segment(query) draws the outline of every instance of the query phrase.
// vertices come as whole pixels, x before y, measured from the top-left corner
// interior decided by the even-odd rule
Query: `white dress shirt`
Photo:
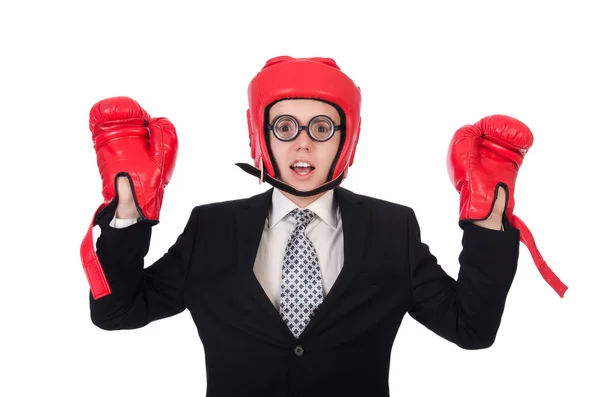
[[[267,216],[254,266],[254,272],[265,292],[275,307],[279,310],[280,296],[280,291],[282,280],[282,268],[286,245],[295,225],[295,219],[288,213],[299,207],[277,189],[273,189],[272,205]],[[317,215],[313,221],[306,228],[307,235],[315,247],[320,265],[324,296],[326,296],[341,271],[343,263],[343,237],[341,216],[332,191],[330,190],[307,207]]]
[[[254,272],[263,289],[275,307],[279,311],[280,293],[282,278],[282,268],[285,250],[289,238],[295,226],[295,219],[288,214],[298,206],[290,200],[277,189],[273,189],[272,204],[267,216],[254,265]],[[317,215],[313,221],[307,226],[306,231],[308,237],[314,244],[318,257],[321,270],[324,297],[326,296],[340,273],[344,262],[343,232],[341,215],[332,190],[331,189],[307,207]],[[126,227],[135,223],[136,219],[113,219],[109,225],[118,228]]]

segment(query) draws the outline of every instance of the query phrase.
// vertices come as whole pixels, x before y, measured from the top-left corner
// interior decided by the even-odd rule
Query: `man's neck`
[[[320,193],[316,195],[305,197],[296,196],[287,192],[281,191],[281,193],[301,208],[305,208],[325,194],[325,192]]]

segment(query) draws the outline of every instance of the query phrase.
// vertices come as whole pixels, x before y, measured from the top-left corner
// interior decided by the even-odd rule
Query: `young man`
[[[506,220],[518,167],[502,166],[500,157],[493,166],[476,167],[479,136],[471,136],[464,131],[454,136],[450,152],[453,181],[472,187],[461,193],[461,226],[464,230],[460,272],[457,281],[446,274],[421,239],[417,220],[411,208],[354,193],[340,187],[353,160],[360,130],[360,91],[331,59],[278,57],[270,60],[250,83],[248,122],[254,166],[239,166],[275,187],[252,198],[195,206],[183,232],[164,256],[144,270],[144,259],[150,244],[151,228],[158,220],[163,191],[174,169],[177,144],[174,128],[165,119],[151,119],[136,102],[123,97],[102,101],[92,109],[91,120],[107,200],[95,219],[102,230],[96,246],[100,266],[92,270],[91,261],[85,262],[92,292],[90,300],[92,323],[105,330],[134,329],[189,309],[205,350],[207,370],[207,396],[307,396],[389,396],[388,371],[393,340],[406,313],[440,336],[468,350],[491,347],[498,330],[506,300],[516,269],[519,251],[519,232]],[[515,120],[488,119],[490,132]],[[146,142],[145,127],[150,129],[150,146]]]

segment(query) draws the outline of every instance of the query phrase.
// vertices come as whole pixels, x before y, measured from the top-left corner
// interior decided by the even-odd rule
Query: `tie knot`
[[[298,208],[293,210],[290,214],[296,221],[296,228],[300,228],[305,227],[315,218],[316,214],[312,211],[308,209],[300,209]]]

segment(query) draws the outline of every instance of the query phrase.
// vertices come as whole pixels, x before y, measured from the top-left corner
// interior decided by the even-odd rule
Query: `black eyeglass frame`
[[[343,124],[336,125],[330,117],[325,115],[317,115],[310,120],[308,126],[302,126],[294,116],[285,114],[279,116],[271,123],[267,125],[269,131],[273,131],[274,136],[279,140],[285,142],[289,142],[294,140],[298,137],[302,130],[306,130],[311,139],[317,142],[325,142],[331,139],[335,134],[335,132],[341,130]],[[275,127],[283,118],[290,119],[296,127],[296,131],[290,138],[283,138],[276,132]],[[325,138],[321,139],[316,137],[311,134],[311,127],[315,122],[324,120],[324,118],[331,127],[331,133]]]

